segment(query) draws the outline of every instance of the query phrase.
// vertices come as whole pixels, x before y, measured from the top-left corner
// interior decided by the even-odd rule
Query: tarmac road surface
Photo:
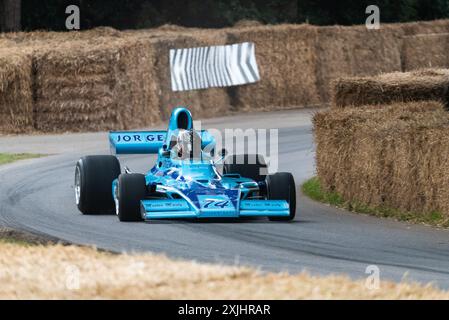
[[[199,221],[154,221],[143,223],[120,223],[115,216],[82,216],[75,206],[73,184],[75,163],[80,156],[91,154],[107,154],[109,150],[106,132],[81,134],[10,137],[0,137],[0,152],[37,152],[57,155],[17,163],[0,167],[0,224],[45,234],[80,244],[87,244],[114,251],[142,252],[148,251],[166,254],[171,257],[193,259],[204,262],[249,265],[258,267],[264,270],[297,272],[305,269],[314,274],[346,274],[354,278],[367,277],[366,269],[370,264],[379,267],[381,279],[399,281],[406,275],[406,279],[433,283],[442,288],[449,288],[449,231],[349,213],[311,201],[298,192],[296,220],[290,223],[270,222],[265,218],[236,221],[217,220]],[[202,128],[279,128],[279,171],[292,171],[298,185],[314,173],[314,148],[312,132],[311,117],[315,111],[311,109],[241,115],[204,120]],[[134,171],[145,171],[154,163],[154,157],[142,156],[127,156],[120,159]]]

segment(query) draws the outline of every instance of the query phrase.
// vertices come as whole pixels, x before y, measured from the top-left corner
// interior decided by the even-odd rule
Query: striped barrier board
[[[254,43],[246,42],[242,43],[229,45],[204,47],[177,49],[170,49],[170,56],[171,83],[173,91],[182,91],[204,89],[214,87],[221,87],[234,86],[252,83],[259,81],[260,77],[255,55],[255,47]]]

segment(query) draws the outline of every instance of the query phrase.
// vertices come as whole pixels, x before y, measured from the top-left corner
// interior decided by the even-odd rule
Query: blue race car
[[[289,173],[266,174],[267,166],[263,158],[257,155],[235,155],[227,157],[224,149],[216,155],[214,137],[206,130],[194,131],[191,113],[187,108],[178,107],[172,113],[167,131],[125,132],[110,132],[109,136],[112,152],[116,154],[158,154],[157,161],[150,171],[145,174],[131,173],[127,167],[122,174],[120,163],[115,155],[99,155],[83,157],[77,162],[75,172],[75,196],[78,209],[84,214],[116,213],[120,221],[137,221],[157,219],[210,218],[231,218],[265,216],[274,221],[288,221],[294,219],[296,210],[296,195],[294,177]],[[218,171],[216,163],[223,161],[223,174]]]

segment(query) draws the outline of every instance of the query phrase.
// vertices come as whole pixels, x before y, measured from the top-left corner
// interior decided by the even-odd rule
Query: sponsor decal
[[[149,211],[158,211],[173,210],[177,210],[188,209],[188,204],[183,200],[154,200],[152,201],[145,201],[144,204],[146,210]]]
[[[164,135],[162,134],[149,134],[145,135],[135,134],[118,134],[117,137],[117,142],[163,142],[164,140]]]
[[[205,195],[199,195],[198,197],[202,209],[213,210],[233,209],[234,207],[231,200],[226,196],[224,195],[214,195],[213,197]]]

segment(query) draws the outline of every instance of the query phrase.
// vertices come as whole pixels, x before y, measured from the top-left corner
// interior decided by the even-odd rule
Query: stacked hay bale
[[[279,26],[268,26],[236,28],[227,29],[227,43],[254,42],[256,47],[256,59],[258,64],[261,81],[253,84],[230,88],[231,101],[236,110],[247,110],[282,109],[317,105],[321,102],[318,92],[316,75],[316,58],[315,43],[317,35],[317,27],[306,25],[283,25]]]
[[[100,27],[80,32],[66,32],[44,31],[22,32],[16,32],[0,33],[0,41],[5,40],[16,46],[23,47],[36,46],[40,46],[51,43],[56,45],[62,42],[81,40],[91,40],[94,38],[101,38],[99,39],[110,37],[123,37],[123,33],[113,28],[107,27]]]
[[[424,69],[403,73],[399,72],[384,74],[373,77],[364,77],[342,78],[338,79],[333,82],[333,106],[340,107],[380,104],[386,104],[396,102],[435,100],[441,101],[449,107],[449,69]]]
[[[230,108],[230,103],[226,88],[212,88],[205,90],[196,90],[176,92],[172,91],[169,58],[169,53],[170,49],[190,48],[224,44],[225,42],[224,34],[219,31],[196,31],[197,32],[171,34],[169,33],[162,36],[155,36],[152,34],[139,33],[137,36],[141,41],[149,45],[150,73],[152,80],[150,94],[151,105],[157,108],[161,114],[162,120],[168,119],[172,109],[178,105],[188,106],[196,117],[211,117],[229,112]]]
[[[446,200],[449,195],[449,178],[443,173],[447,170],[449,151],[449,118],[446,96],[449,86],[447,79],[449,70],[421,70],[422,77],[418,77],[417,73],[399,74],[387,74],[379,77],[356,79],[342,79],[336,82],[334,103],[332,108],[327,111],[318,113],[314,118],[314,130],[317,146],[316,155],[318,176],[322,185],[325,190],[339,192],[346,200],[354,201],[377,207],[387,206],[415,212],[424,212],[441,211],[449,216],[449,205]]]
[[[257,20],[243,19],[242,19],[234,23],[233,27],[238,28],[253,27],[262,26],[263,24],[263,23]]]
[[[326,190],[338,191],[346,200],[356,201],[373,206],[387,206],[410,211],[425,212],[442,209],[444,202],[436,202],[436,196],[446,192],[449,184],[440,185],[436,183],[437,172],[442,172],[444,163],[436,161],[430,161],[436,152],[447,155],[449,151],[449,144],[442,143],[443,132],[449,133],[449,117],[440,102],[413,102],[404,104],[398,103],[386,106],[369,106],[357,108],[336,109],[317,114],[314,119],[317,148],[317,171],[321,182]]]
[[[32,61],[30,55],[13,49],[0,49],[0,132],[5,133],[13,133],[28,132],[33,129],[32,76]]]
[[[336,26],[319,28],[317,32],[316,50],[317,60],[317,85],[319,89],[319,93],[323,101],[327,103],[330,99],[331,85],[331,80],[344,76],[370,76],[385,72],[401,71],[401,45],[400,36],[393,30],[388,29],[374,30],[369,30],[362,26],[346,27]]]
[[[428,34],[445,33],[449,32],[449,19],[441,19],[443,20],[424,21],[401,23],[382,24],[381,29],[388,29],[393,31],[402,36],[412,36],[422,34]]]
[[[160,120],[159,111],[148,104],[151,84],[149,57],[149,49],[147,45],[136,40],[112,38],[106,38],[93,41],[86,41],[82,40],[67,42],[54,46],[42,46],[34,52],[35,84],[35,105],[36,129],[44,132],[59,131],[86,131],[130,128],[154,124]]]
[[[120,32],[111,28],[99,28],[89,31],[64,33],[50,32],[12,33],[0,34],[0,48],[14,53],[2,54],[0,69],[3,89],[0,93],[1,114],[16,115],[14,121],[5,117],[0,121],[11,128],[2,132],[21,132],[33,127],[42,132],[120,129],[143,127],[168,118],[171,108],[181,104],[189,106],[196,117],[207,117],[236,111],[296,108],[327,103],[331,98],[329,87],[332,79],[349,75],[363,76],[429,65],[447,65],[446,51],[449,20],[401,24],[383,24],[381,30],[367,30],[364,26],[348,27],[317,27],[305,25],[256,26],[251,23],[228,29],[210,30],[165,26],[156,29]],[[256,43],[256,55],[262,80],[254,84],[225,88],[177,92],[171,90],[169,59],[169,49],[229,44],[250,41]],[[446,79],[440,71],[433,71],[438,74],[415,73],[410,76],[391,75],[391,82],[381,77],[368,80],[341,80],[337,85],[340,97],[336,97],[337,105],[389,103],[395,101],[439,99],[447,102]],[[22,82],[12,86],[9,79],[19,76]],[[23,112],[19,120],[18,104]],[[421,83],[417,89],[414,83],[417,79]],[[403,83],[398,88],[396,82]]]
[[[421,68],[436,67],[444,68],[449,66],[449,33],[443,33],[439,34],[431,34],[425,35],[421,34],[404,38],[403,49],[402,64],[404,70],[412,70]]]

